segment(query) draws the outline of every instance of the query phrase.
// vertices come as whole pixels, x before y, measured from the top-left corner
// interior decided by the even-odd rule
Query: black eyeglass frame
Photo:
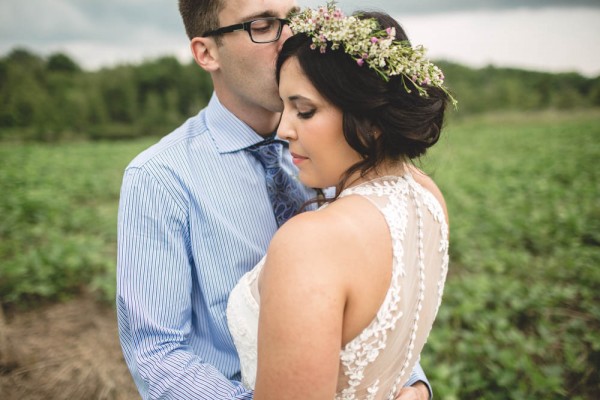
[[[201,37],[207,37],[220,35],[224,34],[243,30],[247,32],[252,42],[261,44],[266,43],[271,43],[276,41],[280,39],[282,30],[284,26],[289,24],[289,19],[280,18],[274,17],[266,17],[264,18],[259,18],[238,24],[223,27],[203,33]],[[256,41],[253,37],[251,31],[251,24],[257,21],[266,21],[274,21],[276,20],[280,22],[279,28],[275,38],[271,40],[265,42],[261,41]]]

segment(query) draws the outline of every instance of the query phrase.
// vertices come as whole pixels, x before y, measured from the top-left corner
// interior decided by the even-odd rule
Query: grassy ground
[[[37,144],[3,144],[0,148],[0,189],[3,194],[0,198],[0,257],[2,264],[0,271],[0,301],[5,304],[24,304],[41,299],[61,299],[79,291],[82,285],[89,286],[107,299],[112,299],[114,290],[114,268],[116,253],[116,218],[121,178],[125,166],[140,151],[151,144],[151,140],[132,142],[88,142],[53,145]]]
[[[423,160],[423,167],[433,175],[445,194],[451,218],[451,259],[450,272],[440,313],[421,362],[433,384],[437,398],[446,399],[591,399],[600,397],[600,294],[600,167],[600,111],[589,112],[491,115],[451,122],[434,151]],[[0,324],[0,399],[7,393],[22,398],[61,398],[76,393],[78,398],[129,398],[132,382],[115,380],[125,375],[119,352],[113,311],[116,234],[116,214],[122,170],[132,157],[155,140],[149,139],[133,142],[1,145],[0,153],[0,298],[6,314],[5,329]],[[96,339],[111,357],[93,357],[93,352],[103,351],[85,339],[94,330],[105,332],[103,339]],[[46,378],[56,383],[69,376],[77,382],[77,392],[67,391],[62,384],[40,385]],[[82,296],[84,292],[106,302],[104,308]],[[81,352],[65,357],[74,342]],[[68,322],[77,319],[89,322],[83,326]],[[49,323],[64,327],[48,330]],[[80,368],[83,359],[91,368]],[[90,322],[90,313],[100,318]],[[84,369],[92,375],[81,375]]]
[[[451,264],[444,302],[423,358],[423,365],[443,399],[599,398],[600,394],[600,296],[597,290],[600,285],[600,171],[600,114],[596,113],[492,115],[450,126],[443,140],[424,164],[442,188],[448,203],[451,223]]]

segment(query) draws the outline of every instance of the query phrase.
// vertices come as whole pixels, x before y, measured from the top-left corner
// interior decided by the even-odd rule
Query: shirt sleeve
[[[429,393],[429,399],[433,399],[433,395],[432,388],[419,362],[417,362],[414,367],[410,377],[405,386],[411,386],[417,382],[421,381],[427,386]]]
[[[193,275],[189,251],[189,234],[186,208],[182,200],[145,171],[135,168],[126,170],[121,191],[118,224],[117,289],[116,297],[120,341],[127,364],[143,399],[252,399],[252,392],[247,390],[238,382],[229,380],[215,367],[203,362],[202,354],[195,354],[186,342],[192,329],[192,315],[191,296]]]

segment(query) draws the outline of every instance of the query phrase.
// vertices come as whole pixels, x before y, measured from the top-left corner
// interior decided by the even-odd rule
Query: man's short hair
[[[219,12],[224,8],[226,0],[179,0],[179,9],[184,25],[187,34],[190,40],[196,37],[200,37],[205,32],[219,28]]]

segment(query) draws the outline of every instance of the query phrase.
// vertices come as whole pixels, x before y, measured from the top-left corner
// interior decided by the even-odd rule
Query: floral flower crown
[[[344,51],[354,59],[359,66],[366,64],[375,71],[387,82],[391,76],[400,75],[406,78],[402,81],[407,92],[411,94],[411,90],[406,84],[407,79],[421,96],[427,97],[428,93],[421,85],[435,86],[447,93],[454,107],[457,103],[444,86],[444,75],[438,67],[425,58],[425,50],[423,46],[412,47],[408,41],[399,41],[395,39],[396,31],[392,26],[383,30],[376,19],[353,16],[346,17],[340,9],[336,7],[336,1],[328,1],[326,5],[315,9],[307,8],[301,12],[291,15],[289,19],[289,26],[294,34],[303,33],[312,38],[311,50],[319,49],[321,53],[325,53],[329,43],[331,50],[335,50],[343,46]]]

